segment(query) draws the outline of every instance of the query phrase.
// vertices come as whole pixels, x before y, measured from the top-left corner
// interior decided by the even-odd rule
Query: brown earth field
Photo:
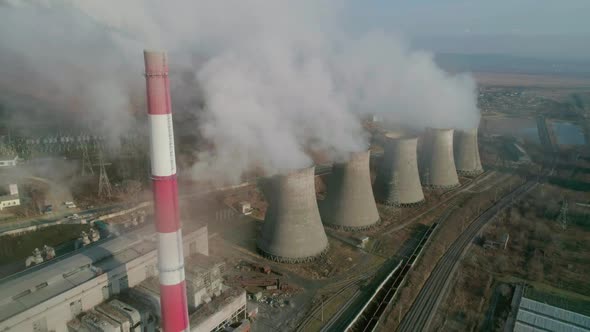
[[[590,269],[590,245],[587,239],[590,237],[590,209],[581,207],[575,204],[587,198],[587,192],[566,190],[550,185],[542,185],[509,210],[487,226],[482,233],[482,237],[471,246],[468,253],[462,261],[435,318],[429,328],[434,331],[503,330],[505,315],[501,318],[493,318],[492,326],[484,326],[496,286],[514,284],[524,282],[536,289],[543,289],[572,300],[590,300],[590,285],[587,280]],[[485,239],[496,240],[504,234],[509,234],[510,240],[506,249],[484,249],[481,244]],[[569,201],[568,225],[564,230],[556,220],[559,213],[561,196]]]
[[[495,190],[487,190],[480,193],[465,194],[454,199],[452,203],[456,207],[446,220],[441,223],[431,239],[430,243],[426,246],[421,258],[417,260],[412,270],[408,273],[405,285],[400,289],[399,294],[391,311],[385,315],[380,331],[396,331],[401,320],[410,308],[436,264],[456,239],[460,233],[464,231],[471,221],[494,202]],[[517,185],[522,183],[523,179],[517,176],[509,174],[499,174],[494,177],[494,181],[485,184],[491,184],[498,189],[498,198],[510,192]],[[482,190],[487,185],[483,184],[473,189]]]
[[[553,88],[586,88],[590,87],[590,78],[575,77],[552,75],[504,73],[480,72],[472,72],[473,76],[478,84],[484,86],[526,87]]]

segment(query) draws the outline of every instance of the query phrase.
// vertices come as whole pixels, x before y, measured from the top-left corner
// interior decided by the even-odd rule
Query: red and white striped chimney
[[[184,262],[181,227],[178,209],[178,200],[173,128],[172,119],[167,57],[165,52],[144,51],[149,122],[151,131],[151,164],[156,226],[158,234],[158,258],[161,304],[162,328],[166,332],[189,331],[188,310],[185,283]]]

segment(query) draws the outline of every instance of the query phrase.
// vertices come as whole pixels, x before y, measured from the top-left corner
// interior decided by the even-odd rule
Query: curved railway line
[[[372,266],[361,274],[353,276],[331,284],[325,288],[318,291],[321,295],[325,294],[329,296],[321,302],[312,307],[307,316],[297,327],[296,331],[305,331],[310,322],[314,319],[317,319],[317,316],[321,311],[324,306],[332,301],[341,294],[352,287],[355,287],[362,280],[372,277],[379,267],[380,266]]]
[[[388,309],[398,290],[403,285],[406,275],[417,258],[419,251],[414,250],[411,256],[404,258],[400,268],[384,286],[382,291],[376,298],[376,305],[371,306],[367,306],[367,310],[363,315],[368,317],[372,325],[370,329],[365,328],[363,323],[357,323],[355,327],[350,330],[357,331],[371,331],[375,329],[383,313]],[[436,224],[443,222],[455,209],[459,201],[453,199],[461,194],[488,182],[490,178],[495,172],[485,172],[466,185],[445,195],[445,199],[422,213],[412,218],[402,226],[402,228],[416,221],[425,215],[445,205],[446,212],[439,216],[434,226],[427,232],[427,236],[422,239],[420,246],[420,251],[430,237]],[[325,288],[318,291],[320,295],[327,296],[323,301],[324,306],[332,301],[341,294],[353,287],[357,287],[360,281],[373,277],[378,270],[378,266],[374,266],[363,273],[331,284]],[[306,317],[298,326],[297,331],[305,331],[311,321],[317,318],[322,308],[322,304],[318,303],[312,307]],[[321,331],[339,330],[335,327],[339,326],[341,331],[351,322],[352,318],[343,319],[339,317],[332,317]],[[385,229],[385,233],[390,233],[398,229],[398,227],[391,229]],[[347,308],[342,308],[335,316],[339,316]],[[351,305],[351,300],[345,304],[345,307]],[[352,300],[359,295],[357,291]]]
[[[381,287],[351,322],[342,330],[351,331],[360,331],[364,332],[375,331],[380,323],[384,313],[389,309],[400,288],[404,285],[408,274],[416,262],[431,239],[438,226],[446,221],[449,217],[456,209],[456,202],[427,229],[409,256],[401,261],[389,278],[384,281]]]
[[[438,262],[431,273],[411,307],[404,317],[397,331],[423,331],[427,330],[438,305],[442,298],[454,272],[462,256],[473,239],[490,220],[494,217],[502,210],[511,205],[515,199],[525,194],[536,186],[538,182],[532,181],[528,181],[521,185],[498,201],[497,203],[485,211],[470,224],[467,228],[451,245],[447,251]]]

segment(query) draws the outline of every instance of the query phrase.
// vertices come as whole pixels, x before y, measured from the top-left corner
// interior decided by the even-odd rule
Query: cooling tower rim
[[[268,252],[261,248],[261,247],[257,242],[256,248],[260,255],[269,260],[281,263],[295,264],[312,262],[326,255],[330,247],[328,242],[326,245],[326,247],[316,254],[310,256],[302,257],[286,257],[272,254]]]
[[[477,169],[463,170],[457,169],[457,171],[458,175],[465,176],[476,176],[481,174],[485,171],[484,170],[483,168],[475,168]]]
[[[305,172],[311,170],[313,171],[315,169],[316,165],[315,163],[310,163],[309,166],[296,168],[286,168],[279,170],[274,174],[270,175],[264,178],[270,179],[274,178],[287,177]]]
[[[477,134],[478,130],[478,128],[476,127],[474,128],[455,128],[455,133],[462,135],[468,135]]]
[[[418,207],[424,205],[426,201],[425,198],[421,198],[423,199],[413,202],[402,203],[398,202],[393,202],[385,200],[377,200],[377,202],[383,205],[390,206],[398,208],[411,208]]]
[[[457,188],[461,186],[460,182],[457,183],[448,185],[423,185],[424,188],[435,190],[449,190]]]
[[[383,219],[379,218],[376,221],[370,224],[361,226],[352,226],[337,224],[326,222],[322,222],[322,224],[326,227],[333,229],[338,230],[349,232],[357,232],[369,230],[376,228],[381,225]]]
[[[370,146],[366,145],[368,146],[365,146],[361,149],[356,150],[347,152],[349,158],[347,159],[350,159],[356,156],[360,156],[366,153],[370,152]]]
[[[455,128],[442,128],[428,127],[424,129],[426,130],[424,131],[429,132],[446,132],[444,133],[451,131],[455,131]]]
[[[370,157],[370,151],[371,151],[369,147],[367,147],[366,149],[349,152],[347,158],[344,160],[338,160],[333,162],[333,167],[341,167],[345,166],[350,162],[356,159],[364,158],[366,157]]]
[[[419,137],[420,136],[414,134],[401,132],[389,132],[383,135],[386,141],[400,141],[418,139]]]

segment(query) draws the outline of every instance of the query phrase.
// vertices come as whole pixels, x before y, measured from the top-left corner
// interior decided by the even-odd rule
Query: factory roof
[[[590,317],[586,316],[527,298],[522,297],[516,320],[514,331],[520,332],[529,331],[590,331]]]
[[[50,299],[87,281],[103,273],[113,269],[156,248],[155,242],[142,240],[154,231],[149,226],[145,228],[116,238],[109,239],[99,244],[81,249],[71,256],[47,262],[37,267],[7,278],[0,281],[0,322],[18,313]]]
[[[13,200],[18,199],[19,199],[19,195],[17,194],[13,194],[15,195],[0,195],[0,202],[5,201]]]
[[[150,277],[140,283],[140,287],[142,287],[151,291],[157,294],[159,294],[160,290],[160,283],[158,278],[156,277]]]
[[[207,271],[216,266],[221,266],[225,264],[223,261],[218,258],[213,257],[204,255],[199,253],[195,253],[185,259],[185,269],[187,273],[193,273],[198,274]]]
[[[18,155],[14,153],[0,153],[0,161],[13,161],[16,159],[18,159]]]
[[[218,296],[212,298],[211,302],[203,304],[190,314],[189,320],[191,325],[197,326],[213,314],[217,312],[221,311],[224,306],[240,297],[241,296],[245,296],[245,290],[232,287],[228,287]]]
[[[137,258],[156,250],[155,231],[153,225],[149,225],[118,237],[105,239],[76,251],[0,280],[0,322],[76,287],[104,273],[114,269]]]

